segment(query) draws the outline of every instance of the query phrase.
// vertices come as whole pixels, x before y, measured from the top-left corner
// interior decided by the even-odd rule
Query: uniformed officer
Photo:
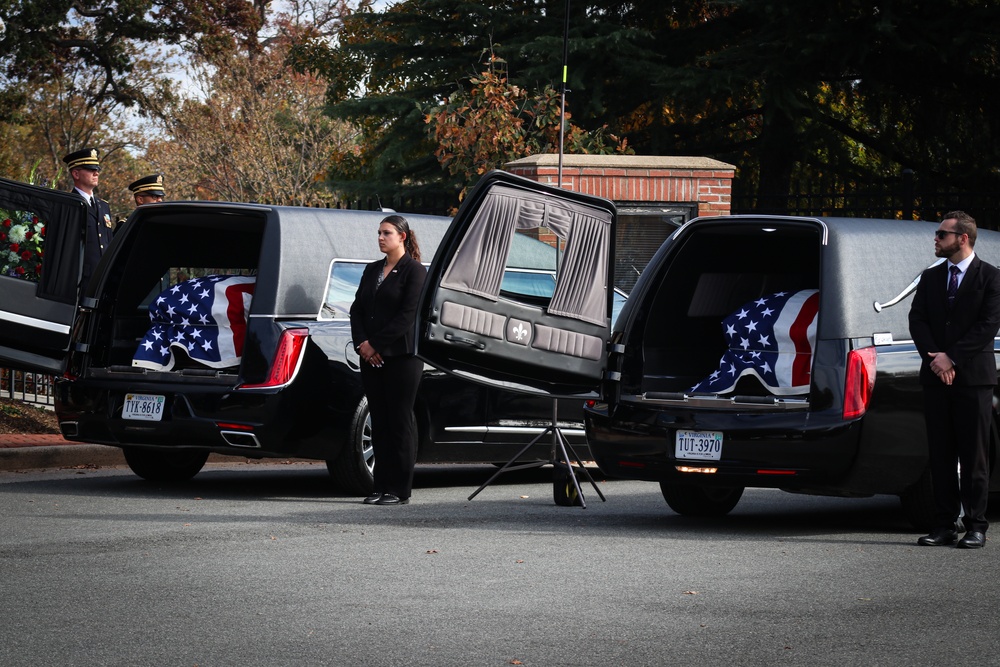
[[[80,284],[82,289],[87,285],[101,257],[108,247],[112,238],[113,226],[109,203],[96,196],[95,191],[99,181],[100,166],[98,158],[99,154],[97,148],[88,148],[68,154],[63,158],[74,184],[74,191],[82,197],[89,205],[89,213],[86,224],[82,279]]]
[[[133,195],[136,206],[141,206],[145,204],[162,202],[165,195],[163,184],[163,174],[152,174],[138,179],[130,184],[128,188]]]

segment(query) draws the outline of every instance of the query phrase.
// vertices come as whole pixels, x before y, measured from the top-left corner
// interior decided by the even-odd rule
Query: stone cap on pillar
[[[563,167],[581,168],[644,169],[677,169],[727,171],[735,171],[735,165],[710,158],[694,156],[655,156],[568,154],[563,156]],[[537,154],[506,163],[505,169],[509,171],[533,167],[558,167],[559,161],[557,154]]]
[[[619,203],[682,203],[697,204],[698,215],[726,215],[730,214],[732,182],[735,174],[735,166],[712,158],[691,156],[582,155],[578,154],[564,155],[561,184],[559,176],[559,156],[555,154],[537,154],[506,163],[505,170],[538,182],[559,186],[572,191],[603,197]]]

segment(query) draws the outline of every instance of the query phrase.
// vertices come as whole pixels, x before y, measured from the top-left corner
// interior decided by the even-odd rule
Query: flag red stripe
[[[811,371],[811,358],[812,350],[809,342],[808,329],[818,311],[819,292],[813,294],[804,302],[789,331],[789,335],[795,346],[795,356],[792,366],[792,386],[799,386],[809,385],[811,381],[810,375]]]
[[[225,290],[225,295],[228,303],[227,312],[227,318],[230,324],[235,352],[236,357],[242,357],[244,343],[247,324],[244,311],[244,300],[242,296],[246,293],[253,294],[255,283],[242,283],[228,286]]]

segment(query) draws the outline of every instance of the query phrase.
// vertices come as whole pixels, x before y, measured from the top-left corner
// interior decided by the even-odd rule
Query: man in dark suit
[[[939,546],[954,544],[957,538],[956,525],[960,504],[964,511],[965,536],[957,542],[959,548],[982,548],[985,542],[989,473],[988,451],[993,391],[997,383],[997,369],[994,354],[994,340],[1000,327],[1000,270],[980,259],[974,252],[977,230],[974,219],[960,210],[945,215],[936,232],[935,255],[948,260],[923,271],[909,313],[910,332],[922,359],[920,378],[923,389],[936,514],[936,522],[931,534],[919,538],[918,545]]]
[[[113,226],[110,208],[107,201],[102,200],[94,194],[99,182],[100,167],[97,148],[87,148],[68,154],[63,158],[74,184],[74,191],[88,203],[89,208],[84,239],[83,271],[80,286],[81,291],[85,288],[94,272],[97,264],[111,242]]]

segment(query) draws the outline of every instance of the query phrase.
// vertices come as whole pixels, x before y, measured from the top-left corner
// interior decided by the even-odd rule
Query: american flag
[[[816,335],[816,324],[819,300],[818,290],[803,290],[795,292],[779,292],[747,303],[723,320],[722,327],[729,347],[714,372],[690,389],[691,393],[723,393],[733,390],[739,378],[745,375],[755,376],[773,395],[790,395],[807,391],[810,384],[812,357]]]
[[[152,325],[143,338],[133,358],[132,365],[153,370],[169,371],[184,356],[210,368],[222,368],[238,364],[242,355],[248,313],[255,285],[255,277],[211,275],[181,282],[162,292],[148,308]]]

